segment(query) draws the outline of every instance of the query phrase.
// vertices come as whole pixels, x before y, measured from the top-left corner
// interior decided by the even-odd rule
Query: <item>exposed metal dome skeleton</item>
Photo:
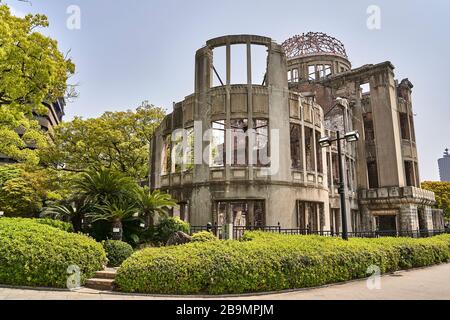
[[[342,42],[337,39],[326,34],[321,32],[309,32],[301,35],[296,35],[290,38],[283,43],[282,46],[286,54],[288,59],[303,56],[322,54],[329,54],[338,55],[343,57],[347,59],[348,57],[344,46]]]

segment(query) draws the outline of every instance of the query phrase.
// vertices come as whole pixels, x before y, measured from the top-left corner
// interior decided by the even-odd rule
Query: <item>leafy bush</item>
[[[102,269],[107,261],[105,252],[100,244],[86,236],[73,233],[69,233],[42,223],[35,219],[9,218],[0,218],[0,284],[54,287],[65,288],[69,275],[66,270],[72,265],[79,266],[81,285],[88,278],[92,277],[96,271]]]
[[[189,223],[185,222],[178,217],[164,217],[156,227],[155,240],[164,243],[166,243],[172,234],[177,231],[181,231],[185,233],[189,233],[189,227],[190,229]]]
[[[41,219],[35,219],[35,222],[42,224],[48,225],[61,230],[68,232],[74,232],[73,227],[71,223],[65,222],[58,220],[43,218],[39,218]]]
[[[102,242],[103,248],[105,249],[108,260],[108,267],[119,267],[122,263],[125,260],[132,255],[133,251],[132,246],[125,242],[117,240],[108,240]]]
[[[204,293],[215,294],[261,292],[316,286],[366,277],[369,266],[377,265],[383,273],[415,267],[426,266],[447,261],[450,257],[450,235],[444,235],[426,239],[394,238],[366,239],[352,239],[345,241],[338,238],[313,236],[293,236],[259,232],[247,232],[243,241],[226,241],[196,242],[174,247],[148,248],[135,253],[121,265],[116,278],[116,282],[122,291],[131,292],[168,294],[193,294]]]
[[[200,231],[202,232],[198,232],[192,235],[192,242],[202,242],[215,241],[219,239],[215,236],[215,235],[208,231]]]

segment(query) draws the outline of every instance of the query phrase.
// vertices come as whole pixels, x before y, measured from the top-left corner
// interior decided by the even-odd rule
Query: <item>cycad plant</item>
[[[44,208],[41,214],[41,217],[47,217],[72,223],[75,232],[82,232],[82,227],[83,221],[86,215],[91,212],[94,206],[92,202],[85,198],[77,198],[70,202],[64,202],[59,204],[55,204]]]
[[[130,198],[134,196],[135,191],[138,187],[136,182],[131,178],[121,173],[111,169],[102,168],[97,170],[92,170],[81,175],[80,178],[75,181],[74,186],[75,190],[79,192],[81,196],[89,199],[89,200],[98,204],[102,204],[114,201],[118,199]]]
[[[122,240],[123,234],[123,221],[128,220],[136,220],[140,219],[139,214],[139,210],[129,199],[121,198],[117,198],[113,201],[105,200],[103,204],[98,204],[94,206],[93,212],[88,214],[87,217],[91,218],[91,222],[95,222],[103,220],[106,221],[111,222],[112,232],[112,240]]]
[[[148,187],[144,187],[136,189],[135,194],[135,198],[136,204],[139,209],[141,216],[145,218],[148,225],[152,225],[155,215],[163,216],[167,215],[170,209],[177,205],[176,201],[170,195],[160,191],[161,190],[156,190],[150,191]]]

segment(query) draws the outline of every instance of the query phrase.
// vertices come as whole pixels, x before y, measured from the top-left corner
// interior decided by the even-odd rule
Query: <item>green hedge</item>
[[[218,239],[215,235],[208,231],[203,231],[195,233],[192,236],[192,242],[204,242],[213,241],[217,241]]]
[[[292,236],[258,232],[247,232],[243,241],[226,241],[198,242],[180,246],[160,248],[150,248],[137,252],[124,262],[118,271],[116,282],[122,291],[131,292],[170,294],[197,294],[201,293],[222,294],[271,291],[316,286],[365,277],[369,266],[377,265],[383,273],[404,269],[431,265],[447,261],[450,257],[450,235],[444,235],[426,239],[392,238],[368,239],[351,239],[347,242],[338,238],[311,236]]]
[[[74,232],[74,230],[72,224],[67,222],[63,222],[63,221],[46,218],[40,218],[38,219],[34,219],[34,221],[39,223],[42,224],[49,225],[51,226],[67,232]]]
[[[88,278],[92,277],[96,271],[101,269],[107,262],[106,255],[101,244],[86,236],[68,232],[46,225],[35,219],[9,218],[0,218],[0,284],[54,287],[65,288],[69,274],[67,272],[68,266],[75,265],[80,268],[81,284]]]
[[[126,259],[132,255],[133,251],[132,246],[125,242],[117,240],[107,240],[102,242],[103,248],[105,249],[108,260],[108,267],[119,267]]]

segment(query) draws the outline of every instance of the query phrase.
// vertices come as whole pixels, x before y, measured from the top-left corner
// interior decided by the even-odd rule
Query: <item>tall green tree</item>
[[[63,123],[55,128],[54,143],[41,151],[41,157],[46,164],[53,166],[64,166],[64,170],[83,171],[93,168],[98,169],[103,167],[113,169],[140,180],[148,176],[149,166],[149,145],[155,130],[165,116],[164,110],[145,102],[134,111],[108,112],[97,118],[86,119],[76,118],[72,121]]]
[[[75,72],[75,65],[59,51],[56,40],[50,38],[36,31],[37,29],[48,27],[48,21],[46,15],[27,15],[24,19],[12,15],[7,5],[0,3],[0,137],[0,152],[16,159],[36,164],[38,160],[38,154],[28,146],[43,147],[47,141],[46,136],[41,132],[37,121],[33,120],[33,113],[44,115],[47,111],[42,101],[54,101],[58,98],[63,97],[66,93],[68,77]]]
[[[422,183],[422,188],[431,191],[435,192],[436,202],[436,208],[442,209],[444,211],[444,215],[447,221],[450,221],[450,182],[439,182],[427,181]]]
[[[4,211],[6,216],[37,217],[42,209],[48,202],[61,200],[68,192],[65,188],[64,178],[60,173],[53,170],[18,164],[8,165],[0,166],[0,211]]]

